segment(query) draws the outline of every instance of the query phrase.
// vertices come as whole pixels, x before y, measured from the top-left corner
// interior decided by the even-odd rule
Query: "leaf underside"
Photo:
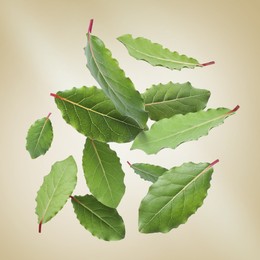
[[[77,167],[75,161],[71,155],[68,158],[62,161],[57,162],[52,166],[51,171],[48,175],[44,177],[44,181],[37,194],[36,201],[37,202],[36,213],[38,216],[38,223],[45,223],[55,216],[63,207],[72,193],[76,185],[77,179]]]
[[[90,138],[103,142],[117,142],[119,143],[128,142],[134,139],[137,134],[142,130],[131,118],[121,115],[115,108],[113,104],[104,94],[102,90],[95,87],[85,87],[85,86],[80,88],[73,88],[73,89],[57,93],[58,98],[55,99],[57,106],[61,111],[62,115],[66,122],[74,127],[77,131]]]
[[[149,164],[139,163],[135,163],[130,166],[134,169],[135,173],[139,175],[142,179],[153,182],[153,183],[156,182],[161,175],[168,171],[169,170],[163,167]]]
[[[85,53],[87,58],[87,66],[93,76],[99,84],[107,96],[112,101],[116,108],[122,115],[127,116],[131,118],[136,121],[139,126],[143,129],[145,128],[148,117],[147,113],[145,112],[144,105],[142,98],[140,94],[135,88],[131,80],[125,76],[124,72],[119,66],[118,61],[113,58],[111,52],[107,49],[102,41],[98,37],[88,34],[88,43],[85,49]]]
[[[225,118],[233,114],[233,112],[226,108],[219,108],[217,109],[210,109],[206,111],[201,111],[194,113],[189,113],[185,115],[177,115],[167,119],[163,119],[153,124],[150,130],[142,132],[135,139],[131,149],[140,149],[149,154],[153,154],[159,151],[164,148],[170,148],[174,149],[181,144],[188,141],[196,140],[202,136],[208,135],[209,130],[223,123]]]
[[[53,131],[51,122],[49,118],[48,117],[44,117],[44,118],[38,120],[34,122],[34,124],[29,128],[28,133],[26,139],[26,148],[30,154],[31,158],[34,159],[40,156],[40,155],[44,155],[49,149],[51,145],[53,138]]]
[[[213,170],[208,163],[201,163],[197,164],[191,163],[186,163],[179,167],[175,167],[163,174],[155,183],[150,186],[148,193],[141,203],[139,210],[139,231],[143,233],[149,233],[160,232],[164,233],[168,232],[172,229],[177,227],[181,224],[185,223],[190,216],[195,213],[198,208],[203,204],[203,201],[207,195],[207,191],[210,186],[210,182]]]
[[[147,89],[143,96],[145,104],[145,108],[148,112],[151,119],[157,121],[164,118],[169,118],[177,114],[186,114],[190,112],[196,112],[201,110],[205,108],[207,103],[210,96],[210,92],[208,90],[193,88],[190,82],[184,83],[182,84],[169,82],[168,84],[164,84],[154,85],[151,88]]]
[[[83,226],[95,236],[99,238],[107,241],[114,240],[120,240],[124,238],[125,234],[125,228],[123,220],[118,213],[116,209],[110,208],[106,206],[99,202],[96,198],[91,195],[86,195],[84,196],[73,196],[72,202],[74,209],[76,215],[81,225]]]
[[[87,138],[85,145],[83,153],[83,168],[87,184],[91,192],[95,197],[98,200],[103,204],[107,206],[112,208],[116,208],[125,192],[124,177],[124,173],[122,170],[120,161],[115,152],[111,150],[108,144],[95,141]]]
[[[196,59],[188,57],[185,55],[180,55],[177,51],[173,52],[168,49],[157,43],[153,43],[148,39],[142,37],[134,38],[129,34],[128,34],[118,37],[118,40],[125,45],[130,55],[138,60],[143,60],[149,63],[154,66],[162,66],[174,70],[172,69],[180,70],[184,68],[190,68],[192,69],[198,66],[201,66],[199,62]]]

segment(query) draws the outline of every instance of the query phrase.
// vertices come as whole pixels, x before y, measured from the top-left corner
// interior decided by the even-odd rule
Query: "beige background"
[[[0,17],[0,68],[1,158],[0,200],[1,204],[0,225],[0,259],[6,260],[21,259],[92,259],[96,260],[107,259],[225,259],[229,260],[260,259],[260,237],[259,144],[259,100],[260,20],[259,16],[260,4],[258,0],[238,1],[183,1],[179,0],[121,1],[25,1],[1,0]],[[63,121],[49,93],[84,85],[90,86],[95,83],[85,66],[86,62],[83,51],[88,23],[91,18],[95,18],[94,33],[101,37],[119,61],[121,66],[133,80],[139,90],[143,91],[153,83],[181,82],[190,81],[195,87],[211,89],[212,95],[208,107],[224,106],[231,108],[238,104],[242,107],[237,114],[226,121],[224,125],[212,130],[211,134],[195,142],[186,143],[175,150],[166,150],[150,157],[139,151],[129,151],[130,144],[121,145],[111,144],[117,151],[126,174],[127,192],[119,207],[119,212],[124,218],[127,230],[126,238],[119,242],[104,242],[94,237],[80,225],[75,217],[70,203],[51,221],[43,226],[43,234],[37,234],[37,219],[34,213],[36,192],[41,184],[43,176],[49,172],[51,164],[72,154],[79,165],[79,180],[75,193],[84,194],[88,192],[86,188],[81,167],[81,153],[85,139]],[[138,162],[150,162],[168,167],[188,161],[212,161],[218,157],[221,161],[216,167],[211,189],[202,207],[185,224],[165,235],[158,234],[144,235],[137,232],[137,215],[139,203],[147,191],[148,184],[136,177],[125,161]],[[203,62],[215,60],[216,65],[201,69],[177,71],[151,67],[147,63],[132,59],[115,37],[131,32],[134,36],[144,36],[169,48],[194,57]],[[55,137],[51,150],[46,155],[36,160],[31,160],[25,149],[25,138],[28,127],[38,118],[45,116],[51,111]]]

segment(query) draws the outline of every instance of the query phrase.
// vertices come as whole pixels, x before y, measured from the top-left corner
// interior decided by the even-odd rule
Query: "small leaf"
[[[131,149],[140,149],[144,151],[148,154],[153,154],[159,151],[164,148],[175,148],[181,144],[188,141],[196,140],[202,136],[208,135],[209,130],[223,123],[225,118],[233,114],[239,107],[238,105],[235,109],[231,110],[226,108],[210,109],[206,111],[201,111],[194,113],[189,113],[185,115],[177,115],[172,117],[168,119],[163,119],[153,124],[150,130],[142,132],[135,139]]]
[[[196,59],[188,57],[184,55],[181,55],[177,52],[172,52],[168,49],[157,43],[153,43],[148,39],[140,37],[134,39],[131,34],[128,34],[118,37],[118,40],[125,45],[130,55],[138,60],[143,60],[149,63],[154,66],[162,66],[173,70],[174,69],[180,70],[183,68],[191,68],[200,67],[204,64],[200,64]]]
[[[86,180],[91,193],[102,203],[107,206],[112,208],[116,208],[125,192],[124,177],[124,173],[122,170],[120,161],[115,152],[111,150],[108,144],[88,139],[87,138],[85,146],[83,153],[83,168]]]
[[[125,234],[125,229],[123,220],[118,213],[116,209],[110,208],[106,206],[101,203],[94,197],[90,195],[86,195],[84,196],[76,196],[72,197],[72,202],[74,209],[76,215],[81,225],[91,232],[92,234],[100,239],[107,240],[107,241],[114,240],[120,240],[124,238]]]
[[[145,104],[145,108],[148,112],[151,119],[157,121],[164,118],[169,118],[177,114],[186,114],[190,112],[196,112],[201,110],[205,108],[211,93],[207,90],[193,88],[190,82],[182,84],[169,82],[170,83],[163,85],[164,84],[154,85],[149,89],[147,89],[143,96]]]
[[[26,138],[27,142],[26,144],[26,148],[30,154],[32,159],[34,159],[40,156],[40,155],[44,155],[49,149],[51,145],[53,138],[53,131],[51,122],[49,118],[50,114],[48,116],[38,120],[29,128],[28,133]]]
[[[71,125],[79,132],[90,138],[103,142],[116,142],[120,143],[124,142],[128,142],[134,139],[137,134],[142,130],[131,118],[121,115],[115,108],[112,102],[104,95],[103,91],[94,87],[87,88],[86,86],[81,88],[75,88],[55,94],[50,94],[55,97],[57,107],[61,110],[64,120]]]
[[[212,167],[219,161],[217,160],[211,164],[205,163],[196,164],[192,163],[186,163],[179,167],[175,167],[162,175],[149,189],[148,193],[141,203],[139,210],[139,231],[143,233],[147,233],[160,232],[164,233],[169,232],[172,228],[176,228],[181,224],[185,223],[190,216],[195,213],[198,208],[202,205],[210,186],[210,182],[213,171]]]
[[[61,210],[72,193],[76,185],[77,179],[77,167],[75,161],[71,155],[63,161],[57,162],[52,166],[51,171],[48,175],[44,177],[44,181],[37,194],[36,201],[37,202],[36,213],[38,215],[39,231],[41,233],[41,225],[47,222],[51,219]]]
[[[145,112],[144,105],[142,98],[139,92],[135,88],[131,80],[125,76],[124,72],[119,66],[118,61],[113,58],[111,52],[107,49],[102,41],[98,37],[91,35],[89,30],[88,37],[88,43],[85,49],[85,53],[88,61],[87,65],[92,75],[100,85],[105,93],[111,100],[114,104],[116,108],[122,115],[130,117],[137,122],[141,129],[145,128],[148,117],[147,113]]]
[[[136,174],[138,174],[142,179],[153,182],[156,182],[161,175],[168,171],[168,169],[162,167],[149,164],[140,163],[136,163],[130,165],[134,170]]]

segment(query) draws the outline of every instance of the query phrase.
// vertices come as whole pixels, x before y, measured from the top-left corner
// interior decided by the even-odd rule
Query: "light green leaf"
[[[109,241],[112,240],[120,240],[124,238],[125,234],[125,229],[123,220],[118,213],[116,209],[110,208],[104,205],[97,200],[93,196],[89,195],[83,196],[76,196],[72,197],[72,202],[74,209],[76,215],[82,226],[83,226],[95,236],[101,239]]]
[[[131,164],[131,167],[134,169],[135,173],[139,175],[142,179],[153,182],[156,182],[161,175],[168,171],[168,169],[164,168],[164,167],[141,163],[134,163],[136,164]]]
[[[196,164],[192,163],[186,163],[179,167],[175,167],[164,174],[150,187],[148,193],[141,203],[139,210],[139,231],[143,233],[147,233],[160,232],[164,233],[169,232],[172,228],[176,228],[181,224],[185,223],[190,216],[195,213],[198,208],[202,205],[210,186],[210,182],[213,171],[212,166],[219,161],[217,160],[211,164],[205,163]]]
[[[51,219],[61,210],[72,193],[76,185],[77,179],[77,167],[75,161],[71,155],[68,158],[62,161],[57,162],[52,166],[51,171],[48,175],[44,177],[44,181],[37,194],[36,201],[37,202],[36,213],[38,215],[39,231],[41,233],[41,225],[47,222]]]
[[[98,37],[88,34],[88,43],[85,49],[85,53],[88,61],[87,65],[92,75],[100,85],[105,93],[111,100],[114,104],[116,108],[122,115],[130,117],[137,122],[141,129],[145,128],[148,117],[147,113],[145,112],[144,105],[142,98],[139,92],[135,88],[131,80],[125,76],[124,72],[119,66],[118,61],[113,58],[111,52],[107,49],[102,41]]]
[[[53,138],[53,131],[51,122],[49,118],[50,114],[48,116],[38,120],[34,122],[34,124],[29,128],[28,133],[26,139],[27,143],[26,144],[26,148],[30,154],[31,158],[34,159],[40,156],[40,155],[44,155],[49,149],[51,145]]]
[[[128,142],[134,139],[137,134],[142,130],[135,121],[128,117],[121,115],[115,108],[112,102],[104,95],[103,91],[94,87],[87,88],[86,86],[81,88],[73,88],[73,89],[61,92],[61,91],[56,94],[51,94],[56,98],[55,100],[58,107],[61,111],[63,117],[66,122],[74,127],[78,131],[88,137],[103,142],[116,142],[120,143],[124,142]]]
[[[118,37],[118,40],[125,45],[130,55],[138,60],[143,60],[149,63],[154,66],[162,66],[173,70],[174,69],[180,70],[183,68],[196,68],[194,67],[202,66],[196,59],[188,57],[184,55],[180,55],[177,51],[173,52],[168,49],[157,43],[153,43],[148,39],[142,37],[134,38],[129,34],[128,34]]]
[[[205,108],[211,93],[207,90],[193,88],[190,82],[182,84],[169,82],[168,84],[162,85],[164,84],[154,85],[146,91],[143,95],[145,106],[146,111],[148,111],[150,119],[157,121],[164,118],[169,118],[177,114],[186,114],[190,112],[196,112],[201,110]]]
[[[196,140],[202,136],[207,135],[212,128],[217,126],[223,123],[225,118],[233,114],[238,108],[237,106],[234,110],[230,110],[226,108],[210,109],[206,111],[201,111],[194,113],[189,113],[185,115],[177,115],[172,117],[168,119],[163,119],[153,124],[150,130],[142,132],[135,139],[131,149],[140,149],[144,151],[148,154],[153,154],[159,151],[164,148],[175,148],[184,142]]]
[[[83,153],[83,168],[87,184],[89,188],[91,193],[103,204],[107,206],[112,208],[116,208],[125,192],[124,177],[124,173],[122,170],[120,161],[115,152],[111,150],[108,144],[95,141],[87,138],[85,145]]]

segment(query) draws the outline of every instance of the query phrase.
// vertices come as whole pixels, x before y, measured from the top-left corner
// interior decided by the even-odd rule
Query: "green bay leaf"
[[[134,38],[130,34],[126,34],[119,37],[118,38],[119,41],[124,44],[128,51],[130,55],[138,60],[143,60],[149,63],[154,66],[161,66],[174,70],[172,69],[180,70],[184,68],[189,68],[193,69],[193,68],[202,66],[196,59],[188,57],[185,55],[181,55],[175,51],[173,52],[159,44],[151,42],[150,40],[142,37]]]
[[[106,206],[99,202],[96,198],[91,195],[87,195],[83,196],[76,196],[72,197],[72,202],[74,209],[76,215],[82,226],[83,226],[95,236],[99,238],[107,241],[114,240],[120,240],[124,238],[125,234],[125,228],[124,223],[122,217],[118,214],[117,210]]]
[[[141,163],[133,163],[135,164],[131,164],[131,166],[135,172],[137,174],[143,179],[149,181],[154,182],[152,183],[156,182],[161,175],[168,171],[169,170],[163,167],[149,164]]]
[[[235,109],[231,110],[226,108],[210,109],[206,111],[201,111],[193,113],[189,113],[185,115],[176,115],[170,118],[163,119],[153,124],[150,130],[141,132],[135,139],[131,149],[140,149],[149,154],[153,154],[159,151],[164,148],[170,148],[174,149],[181,144],[188,141],[196,140],[202,136],[208,135],[209,130],[223,123],[225,118],[233,114],[239,108],[238,105]]]
[[[49,149],[51,145],[53,138],[53,130],[51,122],[49,118],[50,114],[48,116],[38,120],[34,122],[34,124],[29,128],[26,139],[26,148],[30,154],[31,158],[34,159],[40,156],[40,155],[44,155]]]
[[[89,32],[88,37],[88,43],[85,49],[85,53],[87,58],[87,66],[93,76],[99,84],[107,96],[112,101],[116,108],[122,115],[127,116],[131,118],[136,121],[139,126],[143,129],[145,128],[148,117],[147,113],[144,108],[144,104],[142,98],[140,94],[135,88],[131,80],[127,77],[126,77],[124,72],[119,66],[118,61],[113,58],[111,52],[105,46],[102,40],[97,37],[92,35]]]
[[[122,170],[120,161],[115,152],[110,148],[108,144],[89,139],[87,139],[85,145],[83,153],[83,168],[86,181],[91,193],[103,204],[107,206],[112,208],[116,208],[125,192],[124,177],[124,173]]]
[[[73,157],[69,156],[68,158],[62,161],[57,162],[52,166],[51,171],[48,175],[44,177],[44,181],[37,194],[36,200],[37,204],[36,209],[36,214],[38,215],[39,233],[41,230],[41,225],[47,222],[55,216],[63,207],[72,193],[76,185],[77,179],[77,168],[76,163]]]
[[[137,134],[142,130],[135,121],[128,117],[121,115],[116,109],[110,99],[105,96],[103,91],[94,87],[87,88],[84,86],[80,88],[74,88],[70,90],[56,92],[58,94],[52,94],[55,98],[55,102],[60,110],[65,121],[72,126],[79,132],[88,137],[103,142],[116,142],[120,143],[124,142],[128,142],[134,139]]]
[[[212,166],[219,161],[217,160],[211,164],[205,163],[193,164],[195,163],[186,163],[178,167],[175,167],[160,176],[156,182],[150,186],[148,193],[142,201],[139,210],[139,231],[143,233],[149,233],[160,232],[164,233],[168,232],[172,229],[177,227],[181,224],[185,223],[190,216],[195,213],[198,208],[202,205],[210,186],[210,182],[213,171]]]
[[[157,121],[164,118],[169,118],[177,114],[186,114],[190,112],[196,112],[201,110],[205,108],[207,103],[210,96],[210,92],[208,90],[193,88],[190,82],[184,83],[182,84],[169,82],[168,84],[164,84],[154,85],[151,88],[147,89],[143,96],[145,104],[145,108],[148,112],[151,119]]]

